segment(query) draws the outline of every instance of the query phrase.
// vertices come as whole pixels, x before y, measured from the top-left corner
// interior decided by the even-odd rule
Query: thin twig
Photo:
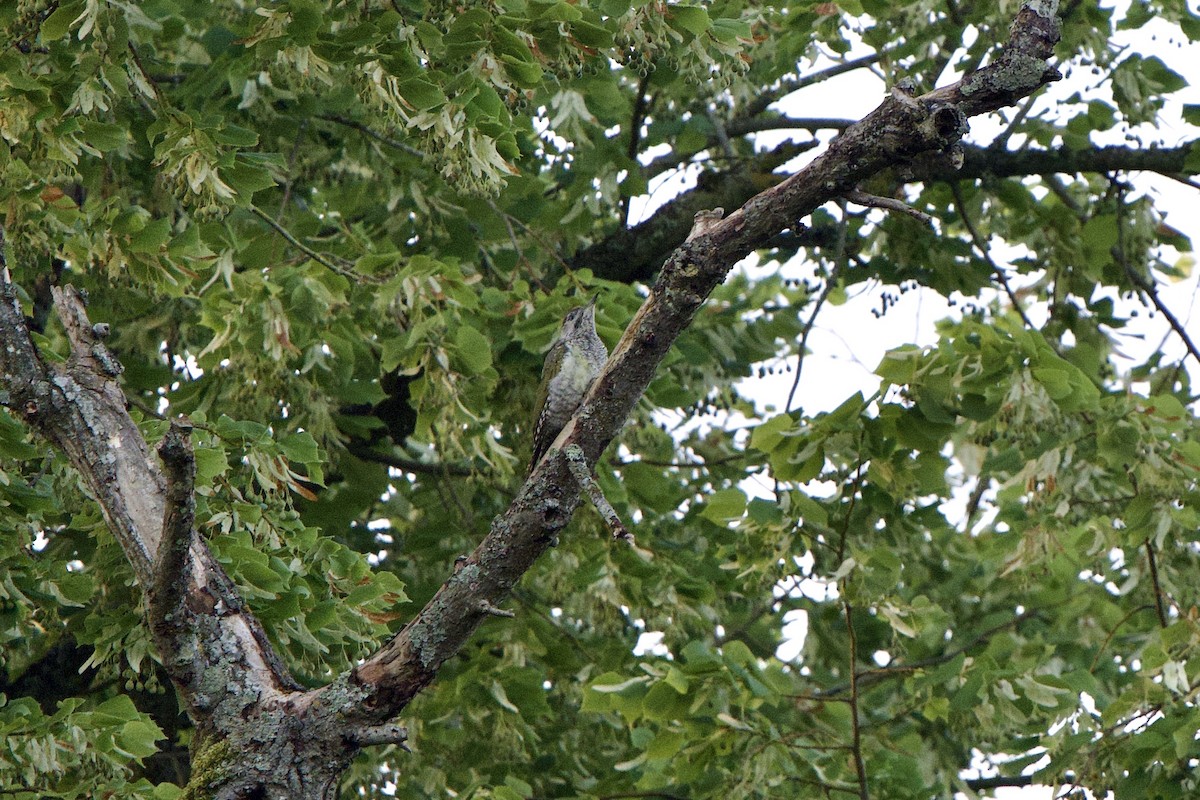
[[[803,365],[807,351],[807,341],[814,326],[816,318],[822,307],[837,284],[839,267],[835,265],[826,279],[826,284],[816,301],[803,330],[798,349],[798,359],[794,379],[785,404],[784,414],[790,413],[794,399],[801,377]]]
[[[874,53],[859,58],[833,65],[833,66],[792,79],[784,78],[778,87],[763,92],[750,102],[739,116],[744,118],[756,116],[764,111],[773,103],[785,95],[844,73],[873,65],[881,59],[882,53]]]
[[[931,224],[933,219],[930,215],[897,199],[879,196],[855,189],[845,193],[844,197],[851,202],[864,207],[871,207],[901,212],[913,217],[925,224]]]
[[[351,444],[346,447],[348,452],[361,460],[387,465],[408,473],[444,476],[450,475],[462,477],[474,474],[474,470],[468,465],[433,462],[425,462],[376,451],[365,445]]]
[[[802,369],[807,350],[807,341],[814,326],[817,315],[833,290],[836,286],[844,258],[847,226],[848,222],[845,212],[845,204],[843,200],[841,220],[839,225],[834,264],[827,277],[825,285],[815,304],[801,335],[795,376],[785,404],[784,414],[789,414],[792,408],[792,404],[801,378]]]
[[[1113,627],[1108,633],[1104,641],[1097,650],[1089,667],[1089,673],[1093,673],[1101,656],[1119,629],[1130,619],[1136,614],[1143,611],[1153,609],[1154,606],[1147,604],[1142,604],[1132,609],[1123,616]]]
[[[522,220],[493,205],[494,210],[501,215],[504,220],[515,224],[544,248],[547,253],[565,269],[570,270],[571,266],[558,252],[554,247],[541,236],[539,232],[533,229]]]
[[[269,225],[287,241],[310,258],[331,270],[356,281],[375,281],[371,276],[362,275],[354,271],[350,262],[346,262],[342,265],[338,265],[302,243],[277,221],[256,206],[250,205],[249,210]]]
[[[1200,189],[1200,181],[1197,181],[1181,173],[1165,172],[1159,171],[1158,174],[1181,183],[1194,189]]]
[[[1200,364],[1200,350],[1187,332],[1183,325],[1173,313],[1162,301],[1158,294],[1156,287],[1133,270],[1132,266],[1126,263],[1125,268],[1130,280],[1135,284],[1166,319],[1173,330],[1179,336],[1188,352],[1196,361]]]
[[[1015,311],[1019,316],[1025,326],[1031,330],[1037,330],[1026,314],[1002,269],[991,257],[989,246],[976,227],[967,212],[960,187],[957,182],[951,182],[950,186],[961,218],[971,238],[976,249],[991,269],[1008,297]]]
[[[857,674],[857,682],[860,686],[867,683],[873,684],[893,677],[910,674],[915,670],[944,664],[980,645],[986,643],[991,637],[1004,630],[1016,627],[1025,621],[1038,616],[1039,612],[1035,610],[1027,610],[1012,619],[994,626],[978,634],[970,641],[939,655],[906,663],[893,664],[886,667],[864,670]],[[850,683],[844,683],[814,693],[813,699],[824,701],[833,699],[850,690]]]
[[[1024,100],[1018,108],[1016,113],[1003,131],[989,144],[989,148],[995,150],[1002,150],[1019,125],[1026,118],[1037,95],[1031,95]]]
[[[866,770],[861,748],[861,736],[859,714],[857,678],[857,641],[852,619],[852,608],[849,602],[843,603],[846,621],[848,627],[849,649],[850,691],[849,704],[852,726],[852,743],[851,750],[858,780],[860,800],[869,800]]]
[[[1180,321],[1162,301],[1154,284],[1137,272],[1129,261],[1125,244],[1125,214],[1126,206],[1125,197],[1127,186],[1123,183],[1110,178],[1117,189],[1117,241],[1113,249],[1113,256],[1123,268],[1130,280],[1167,320],[1170,326],[1180,338],[1188,352],[1200,364],[1200,350],[1191,338]]]
[[[406,153],[423,159],[427,157],[426,153],[410,145],[382,134],[364,124],[341,115],[327,114],[318,118],[339,124],[355,129],[376,140],[388,146]]]
[[[635,100],[630,123],[630,132],[627,156],[632,162],[636,162],[640,148],[641,134],[641,128],[649,105],[647,91],[649,80],[649,74],[640,78],[636,91]],[[627,196],[621,199],[621,227],[625,228],[628,224],[631,205],[631,198]]]
[[[1148,538],[1144,544],[1147,554],[1155,600],[1155,609],[1162,629],[1168,627],[1168,621],[1163,600],[1163,590],[1159,578],[1156,555],[1152,542]]]
[[[303,138],[310,121],[305,117],[298,127],[296,136],[287,162],[287,177],[285,182],[283,195],[280,203],[280,207],[276,217],[276,222],[281,222],[292,192],[293,182],[293,171]]]

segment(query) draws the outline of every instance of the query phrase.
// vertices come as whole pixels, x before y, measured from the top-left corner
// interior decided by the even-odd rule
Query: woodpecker
[[[565,316],[561,329],[545,360],[539,394],[539,411],[534,430],[533,452],[529,472],[533,471],[578,407],[607,360],[608,351],[595,329],[595,296],[588,305],[571,309]]]

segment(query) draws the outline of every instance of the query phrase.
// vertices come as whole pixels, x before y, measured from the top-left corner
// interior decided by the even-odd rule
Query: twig
[[[408,731],[406,727],[393,723],[363,726],[349,733],[348,737],[357,744],[363,746],[387,744],[396,744],[406,751],[411,751],[406,743],[408,736]]]
[[[840,271],[840,263],[836,263],[826,279],[826,283],[815,303],[812,311],[802,333],[798,348],[798,359],[795,375],[785,405],[784,414],[790,413],[800,380],[807,350],[807,341],[814,327],[816,318],[822,307],[837,284]]]
[[[1148,604],[1143,604],[1132,609],[1123,616],[1113,627],[1108,633],[1104,641],[1097,650],[1089,667],[1089,673],[1094,672],[1099,661],[1100,657],[1120,628],[1130,619],[1136,614],[1143,611],[1152,609],[1155,607]]]
[[[634,540],[633,534],[628,530],[604,495],[598,484],[591,475],[582,449],[577,445],[572,444],[565,447],[564,454],[570,471],[580,488],[603,518],[611,531],[614,539],[624,540],[632,544]]]
[[[1016,776],[995,776],[964,780],[966,786],[974,791],[983,791],[993,789],[1009,787],[1024,787],[1033,785],[1035,778],[1031,775],[1020,775]]]
[[[843,130],[853,124],[855,120],[844,118],[822,117],[793,117],[782,115],[781,116],[755,119],[751,120],[732,120],[724,125],[725,132],[730,135],[737,136],[769,130],[794,129],[814,131],[821,130]]]
[[[1086,220],[1086,213],[1075,198],[1071,196],[1068,189],[1056,175],[1051,174],[1042,176],[1043,183],[1078,217],[1082,220]]]
[[[427,157],[426,153],[410,145],[382,134],[364,124],[341,115],[331,114],[319,115],[320,119],[340,124],[355,129],[376,140],[388,146],[406,153],[423,159]]]
[[[1031,95],[1024,100],[1017,110],[1012,119],[1006,127],[988,146],[990,149],[999,150],[1004,149],[1010,137],[1012,136],[1016,129],[1027,116],[1035,100],[1036,95]]]
[[[1200,181],[1196,181],[1181,173],[1177,173],[1161,171],[1158,174],[1181,183],[1194,189],[1200,189]]]
[[[630,122],[630,129],[629,142],[626,154],[630,161],[636,163],[641,141],[641,129],[648,106],[647,91],[649,80],[649,74],[641,77],[636,90],[635,101]],[[621,228],[628,226],[631,203],[631,198],[627,196],[621,199]]]
[[[1176,316],[1162,301],[1158,294],[1157,287],[1149,280],[1137,273],[1128,259],[1125,244],[1125,211],[1126,207],[1125,196],[1127,186],[1123,183],[1113,180],[1118,190],[1117,203],[1117,241],[1113,248],[1112,256],[1123,268],[1130,280],[1150,301],[1154,306],[1167,320],[1170,326],[1180,338],[1187,350],[1198,363],[1200,363],[1200,351]]]
[[[514,223],[544,248],[547,253],[561,266],[567,270],[571,270],[572,266],[559,254],[552,244],[522,220],[502,210],[489,200],[489,204],[507,222]]]
[[[336,264],[302,243],[277,221],[256,206],[250,205],[249,210],[269,225],[287,241],[313,260],[339,274],[357,281],[375,281],[371,276],[363,275],[354,271],[350,262],[346,262],[342,265]]]
[[[470,476],[475,472],[471,467],[466,465],[434,462],[425,462],[375,451],[365,445],[351,444],[346,447],[348,452],[361,460],[387,465],[406,472],[417,474],[464,476]]]
[[[1134,271],[1131,265],[1126,262],[1124,266],[1127,274],[1136,287],[1141,290],[1155,307],[1167,320],[1172,329],[1181,339],[1190,355],[1200,364],[1200,350],[1189,335],[1183,325],[1173,313],[1162,301],[1155,286]]]
[[[296,136],[288,159],[286,180],[279,210],[275,221],[281,222],[291,196],[293,184],[293,179],[292,175],[297,157],[300,150],[300,146],[309,123],[309,118],[305,117],[298,127]]]
[[[780,86],[763,92],[747,105],[740,117],[751,117],[762,113],[774,102],[787,94],[847,72],[872,65],[881,59],[882,53],[875,53],[844,62],[835,65],[792,80],[785,79],[780,82]]]
[[[852,619],[852,608],[849,602],[843,603],[849,638],[849,656],[850,690],[849,704],[852,726],[852,743],[851,750],[858,779],[860,800],[869,800],[866,769],[862,755],[857,682],[857,641]]]
[[[930,215],[897,199],[878,196],[855,189],[845,193],[844,197],[849,201],[861,206],[878,208],[905,213],[926,224],[931,224],[933,219]]]
[[[481,612],[488,615],[505,618],[516,618],[514,612],[498,608],[485,599],[479,602],[478,607]]]
[[[951,182],[950,186],[961,218],[971,238],[976,249],[990,268],[1008,297],[1015,311],[1019,316],[1026,327],[1031,330],[1037,330],[1026,314],[1015,293],[1011,287],[1004,272],[991,256],[989,246],[976,227],[967,212],[961,189],[957,182]]]
[[[190,440],[191,423],[185,416],[171,421],[170,427],[157,449],[164,466],[163,473],[166,479],[165,507],[161,540],[156,553],[153,570],[153,589],[148,597],[152,624],[168,623],[183,602],[189,581],[189,552],[195,538],[195,509],[194,486],[196,463]]]
[[[668,461],[642,458],[638,459],[621,459],[612,461],[612,466],[621,467],[637,464],[662,468],[693,469],[703,469],[745,459],[745,453],[737,453],[709,460],[687,461]]]
[[[1148,538],[1144,544],[1147,554],[1155,600],[1155,609],[1162,629],[1169,626],[1163,601],[1163,590],[1159,578],[1156,555],[1152,542]]]
[[[1015,627],[1027,620],[1040,615],[1037,610],[1027,610],[1012,619],[994,626],[980,633],[970,641],[939,655],[906,663],[890,665],[886,667],[861,671],[857,675],[857,684],[874,683],[900,675],[905,675],[917,670],[946,663],[977,646],[986,642],[994,635],[1006,629]],[[849,691],[850,683],[844,683],[813,693],[813,699],[824,701],[835,699],[839,695]]]

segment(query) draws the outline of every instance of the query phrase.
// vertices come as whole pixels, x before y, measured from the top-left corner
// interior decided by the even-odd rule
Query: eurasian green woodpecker
[[[595,296],[588,305],[571,309],[565,316],[561,329],[545,360],[539,395],[539,411],[534,431],[533,451],[529,471],[533,471],[559,434],[578,408],[607,359],[608,351],[595,329]]]

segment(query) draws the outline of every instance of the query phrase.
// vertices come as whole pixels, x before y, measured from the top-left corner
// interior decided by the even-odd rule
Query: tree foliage
[[[1190,81],[1169,52],[1130,52],[1119,36],[1148,26],[1185,44],[1200,40],[1200,19],[1179,0],[1137,0],[1118,12],[1087,1],[1062,6],[1061,85],[999,112],[1000,134],[965,140],[958,157],[917,154],[861,183],[872,195],[903,199],[935,222],[833,200],[760,246],[755,266],[738,270],[700,307],[597,472],[601,488],[636,534],[635,547],[611,542],[599,516],[586,508],[512,593],[516,618],[488,620],[402,715],[414,752],[367,747],[344,775],[342,793],[530,797],[938,797],[1031,780],[1120,797],[1191,797],[1198,788],[1200,429],[1186,360],[1200,353],[1156,287],[1187,272],[1190,244],[1127,171],[1148,170],[1195,185],[1199,150],[1153,128]],[[797,117],[777,100],[853,69],[871,69],[912,97],[993,61],[1018,10],[1015,4],[866,1],[684,4],[602,1],[214,3],[23,0],[0,8],[0,203],[8,264],[41,359],[69,363],[72,334],[52,311],[52,286],[79,286],[122,369],[120,383],[141,435],[155,446],[181,413],[193,424],[196,528],[302,687],[324,687],[372,653],[421,609],[514,498],[525,474],[539,364],[566,310],[598,290],[598,331],[613,346],[647,294],[647,284],[702,208],[741,206],[850,121]],[[176,797],[187,783],[193,727],[161,661],[130,563],[82,475],[12,407],[0,410],[0,784],[16,797]],[[801,368],[816,314],[861,287],[888,295],[900,287],[968,301],[929,347],[897,344],[874,370],[881,383],[822,414],[800,411],[820,389],[797,376],[796,400],[764,396],[755,374]],[[675,169],[699,178],[627,234],[640,198]],[[1184,362],[1159,351],[1138,365],[1119,358],[1126,330],[1184,344]],[[802,653],[780,661],[784,624],[806,618]],[[767,148],[753,134],[778,128],[792,136]],[[634,651],[644,631],[662,632],[661,648]],[[1130,130],[1118,147],[1102,134]]]

